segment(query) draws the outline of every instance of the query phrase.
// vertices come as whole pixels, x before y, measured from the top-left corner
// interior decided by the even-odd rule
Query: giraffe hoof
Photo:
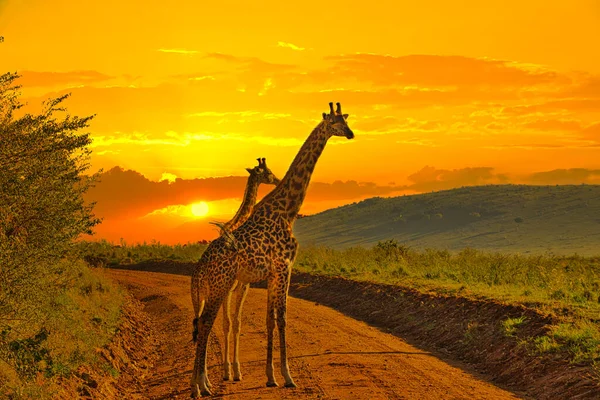
[[[298,386],[293,382],[288,382],[290,383],[286,383],[285,386],[287,388],[295,388]]]
[[[241,381],[241,376],[237,376],[236,378],[235,376],[233,380],[237,382]]]
[[[224,376],[223,379],[223,381],[229,381],[230,379],[230,377],[228,376]]]
[[[204,396],[212,396],[212,392],[211,391],[207,389],[204,389],[201,391],[201,395]]]
[[[279,385],[278,386],[277,382],[267,382],[266,386],[269,387],[278,387]]]

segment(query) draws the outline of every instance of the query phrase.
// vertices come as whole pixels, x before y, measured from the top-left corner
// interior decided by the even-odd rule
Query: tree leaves
[[[89,133],[82,133],[93,117],[59,116],[67,110],[61,105],[70,95],[65,95],[46,101],[44,111],[38,115],[27,114],[15,119],[14,111],[22,107],[18,99],[20,86],[16,85],[18,74],[8,73],[0,76],[0,332],[8,329],[13,333],[33,329],[43,323],[44,317],[39,311],[52,295],[60,289],[56,278],[64,274],[65,263],[58,262],[71,254],[73,242],[83,233],[91,233],[92,228],[100,222],[92,213],[93,204],[85,204],[83,194],[92,186],[97,175],[84,175],[89,167],[90,151],[87,146],[92,142]]]

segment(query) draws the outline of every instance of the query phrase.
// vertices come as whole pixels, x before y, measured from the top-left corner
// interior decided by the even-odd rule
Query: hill
[[[294,231],[302,245],[324,245],[335,248],[344,248],[357,245],[370,246],[382,240],[395,239],[401,243],[417,249],[431,248],[457,250],[469,247],[488,251],[567,254],[594,255],[600,254],[600,185],[567,185],[545,186],[517,185],[488,185],[455,189],[423,194],[386,198],[376,197],[299,219],[295,224]]]

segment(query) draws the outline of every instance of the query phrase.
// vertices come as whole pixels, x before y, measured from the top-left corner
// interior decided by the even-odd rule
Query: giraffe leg
[[[205,365],[205,367],[203,377],[204,383],[208,389],[212,389],[213,386],[208,377],[207,369]]]
[[[204,378],[206,386],[210,389],[212,389],[213,386],[208,377],[207,368],[205,364],[205,367]]]
[[[286,332],[287,312],[287,296],[291,271],[288,270],[286,275],[285,275],[279,279],[284,282],[283,287],[277,287],[276,299],[275,303],[276,307],[277,324],[279,332],[280,352],[280,362],[281,372],[285,380],[285,387],[297,387],[290,374],[288,365],[287,354]]]
[[[198,339],[191,383],[191,394],[192,398],[207,395],[212,395],[208,384],[206,358],[209,335],[217,315],[220,303],[214,299],[207,300],[202,314],[198,323]]]
[[[235,291],[236,297],[235,311],[233,325],[234,349],[233,367],[234,381],[240,381],[242,377],[240,368],[239,355],[239,343],[241,328],[241,319],[243,304],[249,289],[250,284],[242,284],[238,283]]]
[[[230,341],[231,320],[230,316],[229,307],[230,309],[231,292],[228,293],[222,306],[223,327],[224,337],[223,367],[223,380],[226,381],[230,380],[230,363],[229,359]]]
[[[268,288],[267,315],[267,355],[266,372],[268,380],[266,385],[269,387],[274,387],[278,386],[274,376],[273,357],[273,338],[275,326],[275,304],[273,296],[272,284],[269,281]]]
[[[191,397],[194,398],[200,397],[206,393],[206,381],[207,383],[206,374],[206,367],[203,368],[203,372],[201,375],[200,372],[199,363],[201,363],[202,359],[206,359],[206,346],[202,347],[202,339],[200,336],[196,348],[196,352],[194,364],[191,381]],[[199,336],[203,333],[199,332]],[[207,391],[210,393],[210,390]]]

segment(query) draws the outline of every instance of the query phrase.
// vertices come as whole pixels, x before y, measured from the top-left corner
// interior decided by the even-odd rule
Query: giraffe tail
[[[193,328],[192,339],[195,344],[197,341],[199,331],[199,327],[200,317],[203,311],[204,305],[205,305],[205,301],[204,300],[200,301],[200,299],[198,299],[199,303],[199,311],[196,318],[193,319]]]
[[[202,294],[204,273],[200,266],[197,266],[192,275],[191,283],[191,287],[192,301],[194,311],[193,328],[192,338],[193,342],[196,342],[198,337],[200,320],[204,308],[205,302],[205,298]]]

